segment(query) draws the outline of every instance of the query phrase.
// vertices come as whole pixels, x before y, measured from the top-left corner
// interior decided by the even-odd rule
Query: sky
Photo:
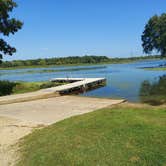
[[[13,46],[17,47],[17,52],[12,57],[8,56],[4,56],[4,60],[25,59],[47,58],[58,57],[92,55],[99,55],[111,57],[130,57],[143,55],[141,44],[141,35],[144,29],[144,27],[149,18],[155,14],[160,14],[166,11],[166,0],[13,0],[19,4],[17,8],[12,11],[11,16],[19,19],[25,23],[22,29],[14,35],[10,35],[6,40]]]

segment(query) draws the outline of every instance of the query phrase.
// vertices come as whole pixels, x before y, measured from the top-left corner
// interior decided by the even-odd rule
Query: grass
[[[14,94],[18,94],[23,93],[36,91],[41,89],[48,88],[60,85],[63,85],[60,83],[46,81],[44,82],[16,82],[16,86],[13,88],[12,93]]]
[[[146,70],[159,71],[165,71],[166,69],[166,67],[154,67],[150,68],[142,68]]]
[[[86,166],[98,165],[104,166],[108,165],[121,166],[161,166],[166,164],[166,109],[162,108],[142,108],[122,107],[118,106],[118,107],[102,109],[94,112],[70,118],[57,123],[45,128],[35,131],[21,140],[20,147],[20,160],[18,163],[19,166],[34,166],[38,165],[43,166],[47,165],[52,166],[58,165],[63,166],[73,165]]]
[[[166,95],[160,94],[156,95],[158,94],[154,95],[145,96],[141,97],[141,102],[143,103],[147,103],[154,106],[165,104],[166,104]]]
[[[15,94],[24,93],[29,92],[36,91],[40,89],[40,85],[42,85],[42,82],[17,82],[15,87],[13,89],[12,93]]]

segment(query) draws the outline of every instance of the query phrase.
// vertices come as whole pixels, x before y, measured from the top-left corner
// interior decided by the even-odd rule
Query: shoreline
[[[163,60],[160,58],[152,58],[148,59],[147,57],[147,59],[131,60],[120,60],[117,62],[111,62],[95,63],[86,63],[72,64],[56,65],[37,65],[25,66],[9,67],[0,67],[0,70],[10,70],[23,69],[30,68],[28,69],[35,68],[47,68],[58,67],[56,68],[60,67],[64,67],[77,66],[91,66],[104,65],[119,64],[124,64],[137,62],[151,60]]]
[[[165,71],[166,70],[166,66],[162,67],[144,67],[139,69],[142,69],[152,71]]]

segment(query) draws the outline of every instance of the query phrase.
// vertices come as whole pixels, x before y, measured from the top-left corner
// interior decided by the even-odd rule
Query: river
[[[143,67],[153,67],[164,64],[166,63],[165,60],[147,60],[145,61],[141,61],[132,63],[124,64],[110,64],[102,65],[80,66],[67,66],[43,68],[28,68],[22,69],[4,70],[0,70],[0,80],[21,81],[44,81],[52,79],[50,78],[69,77],[77,77],[82,78],[97,77],[105,77],[107,80],[106,86],[90,91],[86,92],[80,95],[87,96],[99,97],[114,98],[123,98],[133,102],[140,102],[139,93],[141,85],[144,80],[148,80],[151,82],[155,81],[161,76],[165,75],[166,71],[153,71],[141,69]]]

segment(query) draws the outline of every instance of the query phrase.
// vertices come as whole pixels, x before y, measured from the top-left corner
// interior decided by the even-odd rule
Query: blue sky
[[[17,34],[10,36],[7,40],[9,43],[17,48],[17,53],[10,57],[5,56],[3,60],[24,59],[30,59],[51,57],[72,56],[81,56],[86,54],[91,55],[103,55],[111,57],[126,57],[142,55],[141,40],[141,34],[148,19],[155,14],[160,14],[166,11],[166,4],[165,0],[15,0],[19,6],[13,11],[12,16],[20,19],[24,22],[24,26]]]

